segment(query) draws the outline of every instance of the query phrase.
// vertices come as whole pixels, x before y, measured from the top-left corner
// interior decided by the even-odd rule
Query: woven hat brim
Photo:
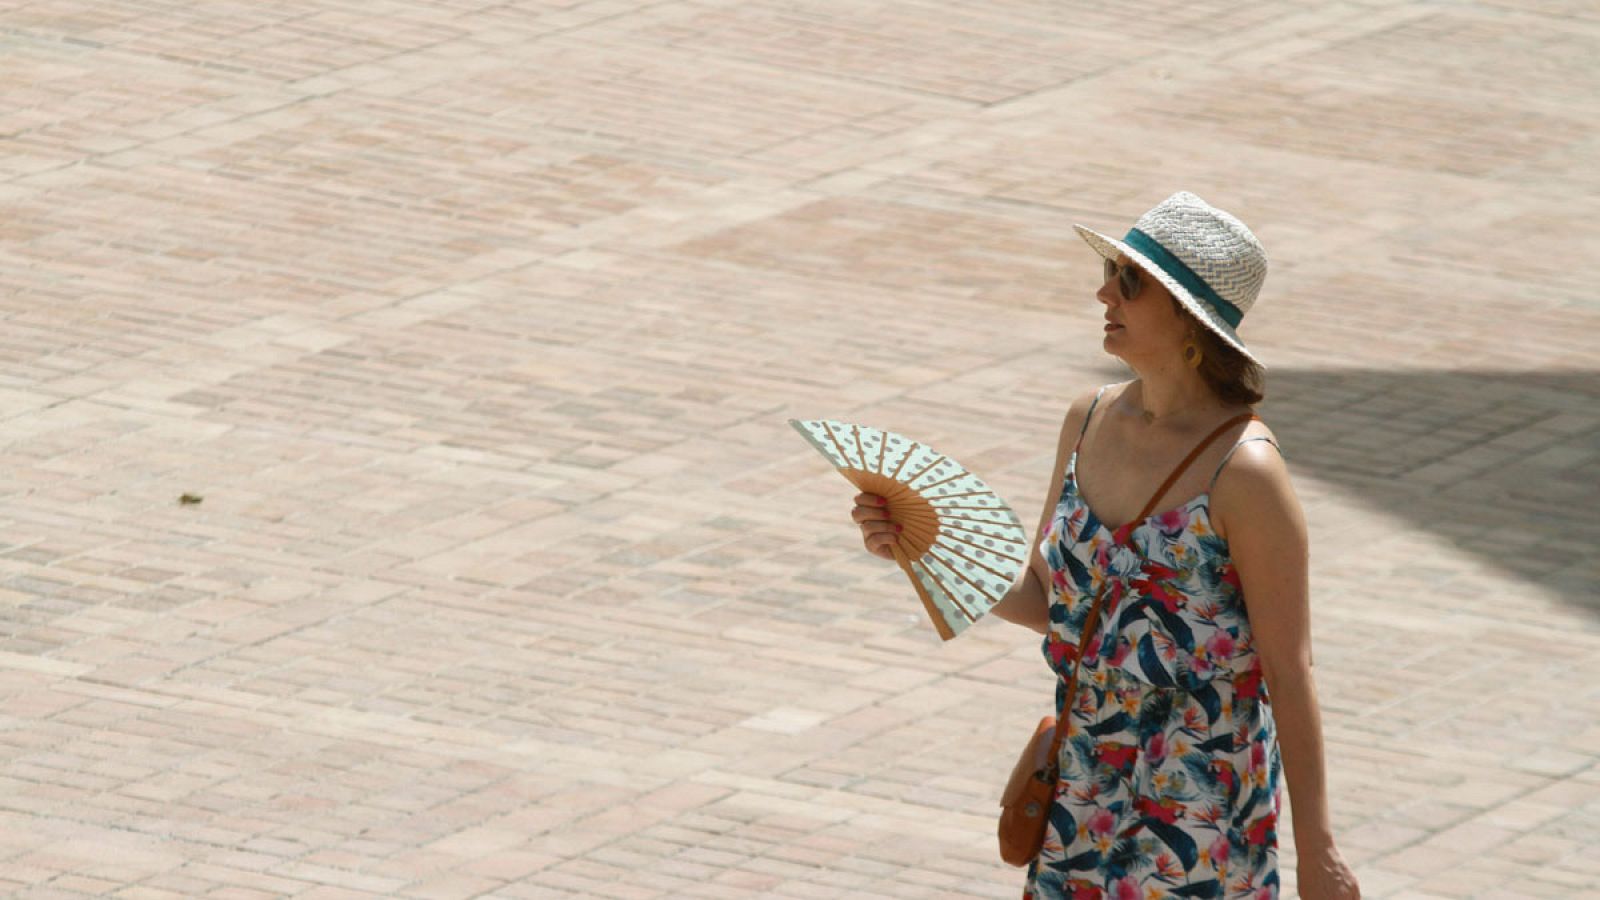
[[[1119,240],[1100,233],[1081,225],[1074,225],[1075,231],[1103,258],[1115,259],[1119,252],[1134,260],[1146,272],[1152,275],[1178,299],[1199,321],[1221,337],[1224,341],[1265,370],[1267,366],[1247,349],[1233,328],[1206,304],[1191,294],[1188,289],[1142,253]]]

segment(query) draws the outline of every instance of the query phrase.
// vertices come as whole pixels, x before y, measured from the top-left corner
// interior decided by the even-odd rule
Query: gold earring
[[[1198,344],[1191,340],[1185,342],[1184,349],[1184,356],[1190,367],[1194,368],[1198,368],[1201,363],[1203,358],[1203,354]],[[1192,358],[1189,353],[1190,349],[1194,351]]]

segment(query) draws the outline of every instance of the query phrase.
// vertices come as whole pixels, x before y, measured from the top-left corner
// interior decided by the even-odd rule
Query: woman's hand
[[[1360,900],[1360,890],[1355,877],[1335,847],[1330,843],[1321,848],[1308,848],[1309,852],[1298,856],[1297,867],[1297,888],[1301,900]]]
[[[887,499],[875,494],[861,493],[855,496],[855,505],[852,511],[852,518],[860,527],[865,547],[873,555],[893,561],[894,555],[891,547],[895,544],[898,534],[904,529],[889,518],[886,507]]]

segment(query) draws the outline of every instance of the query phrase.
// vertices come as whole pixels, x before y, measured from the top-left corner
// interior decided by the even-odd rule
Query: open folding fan
[[[861,491],[886,497],[888,517],[904,527],[892,551],[913,584],[941,638],[948,641],[981,617],[1005,595],[1026,562],[1026,538],[1022,526],[1009,506],[964,466],[928,446],[887,431],[831,420],[792,420],[788,422]]]

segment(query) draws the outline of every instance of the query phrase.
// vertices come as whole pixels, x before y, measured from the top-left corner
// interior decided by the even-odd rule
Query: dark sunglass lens
[[[1122,296],[1126,300],[1131,300],[1138,295],[1141,285],[1140,271],[1135,267],[1130,265],[1122,268],[1119,284]]]
[[[1111,281],[1117,274],[1117,267],[1114,260],[1109,259],[1105,259],[1103,263],[1104,281]]]

